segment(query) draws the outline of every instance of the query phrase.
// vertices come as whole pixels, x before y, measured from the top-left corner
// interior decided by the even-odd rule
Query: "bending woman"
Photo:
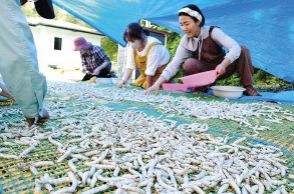
[[[128,43],[131,47],[130,57],[128,55],[127,65],[124,74],[123,79],[118,85],[118,87],[123,87],[127,83],[131,76],[133,71],[137,68],[140,72],[140,76],[134,81],[133,85],[147,89],[156,81],[161,74],[164,69],[169,61],[170,57],[168,50],[162,45],[160,41],[155,38],[146,35],[142,27],[137,23],[132,23],[128,25],[128,26],[124,34],[124,38]]]
[[[216,69],[219,80],[230,76],[235,72],[239,72],[241,79],[241,84],[246,88],[245,95],[254,96],[260,95],[253,86],[253,77],[252,79],[253,69],[249,50],[244,46],[240,46],[237,42],[227,35],[217,26],[204,27],[205,22],[205,18],[200,9],[195,5],[187,5],[178,11],[179,21],[182,30],[185,34],[182,38],[177,49],[175,56],[163,72],[155,84],[146,91],[147,94],[153,91],[158,91],[162,83],[172,78],[178,72],[180,67],[184,68],[185,75],[188,75]],[[228,52],[224,52],[226,48]]]

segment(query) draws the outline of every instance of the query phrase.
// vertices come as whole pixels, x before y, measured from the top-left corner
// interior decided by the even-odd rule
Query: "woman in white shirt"
[[[128,26],[124,34],[124,38],[128,43],[128,49],[131,49],[129,57],[128,55],[127,63],[124,74],[123,79],[118,85],[118,87],[123,87],[127,83],[131,76],[133,71],[137,68],[140,72],[140,76],[134,81],[133,85],[146,89],[150,87],[159,77],[169,61],[170,57],[168,50],[162,45],[160,41],[155,38],[146,35],[146,33],[141,26],[137,23],[132,23],[128,25]]]
[[[216,69],[219,79],[227,78],[235,72],[240,73],[241,83],[246,89],[245,94],[251,96],[255,96],[260,95],[253,86],[253,80],[252,76],[253,70],[251,59],[248,49],[244,46],[240,46],[237,42],[227,35],[219,28],[214,26],[208,27],[204,27],[205,22],[205,18],[200,9],[195,5],[187,5],[178,11],[180,27],[185,34],[182,38],[178,47],[174,58],[167,66],[156,83],[146,91],[147,94],[153,91],[158,91],[162,83],[171,79],[178,72],[180,67],[182,66],[186,75],[188,75]],[[226,53],[224,49],[228,51]]]

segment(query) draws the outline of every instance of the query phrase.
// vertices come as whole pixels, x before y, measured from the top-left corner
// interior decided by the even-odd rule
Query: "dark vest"
[[[212,39],[211,35],[212,31],[216,26],[211,26],[209,29],[209,34],[207,38],[203,40],[200,60],[202,64],[207,65],[217,65],[217,64],[221,63],[224,58],[225,54],[225,52],[221,46],[220,46]],[[193,58],[199,59],[198,58],[198,52],[199,46],[198,49],[194,52],[193,53]]]

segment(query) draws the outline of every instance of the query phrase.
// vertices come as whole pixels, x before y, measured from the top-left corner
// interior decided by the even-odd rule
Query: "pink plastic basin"
[[[164,90],[171,92],[184,92],[186,91],[188,87],[184,84],[175,84],[165,83],[167,84],[163,84],[162,86]]]
[[[185,85],[189,87],[193,87],[193,88],[205,86],[210,84],[214,83],[217,77],[217,71],[215,70],[211,70],[213,71],[208,71],[200,73],[187,76],[180,78]]]

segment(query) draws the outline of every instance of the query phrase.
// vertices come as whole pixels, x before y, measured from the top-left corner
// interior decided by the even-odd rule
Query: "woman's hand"
[[[160,85],[156,83],[150,87],[149,88],[145,90],[145,94],[148,95],[152,92],[154,91],[157,95],[158,91],[159,93]]]
[[[101,70],[99,70],[101,69],[97,67],[93,72],[93,75],[99,75]]]
[[[145,90],[145,94],[148,95],[152,92],[154,91],[156,94],[158,93],[160,88],[161,84],[165,83],[167,80],[164,79],[166,78],[160,77],[158,79],[152,86]]]
[[[127,82],[123,80],[116,86],[120,88],[121,88],[125,87],[126,83]]]
[[[222,63],[218,65],[217,66],[215,69],[217,72],[217,77],[221,76],[222,75],[226,72],[226,68],[224,64]]]

